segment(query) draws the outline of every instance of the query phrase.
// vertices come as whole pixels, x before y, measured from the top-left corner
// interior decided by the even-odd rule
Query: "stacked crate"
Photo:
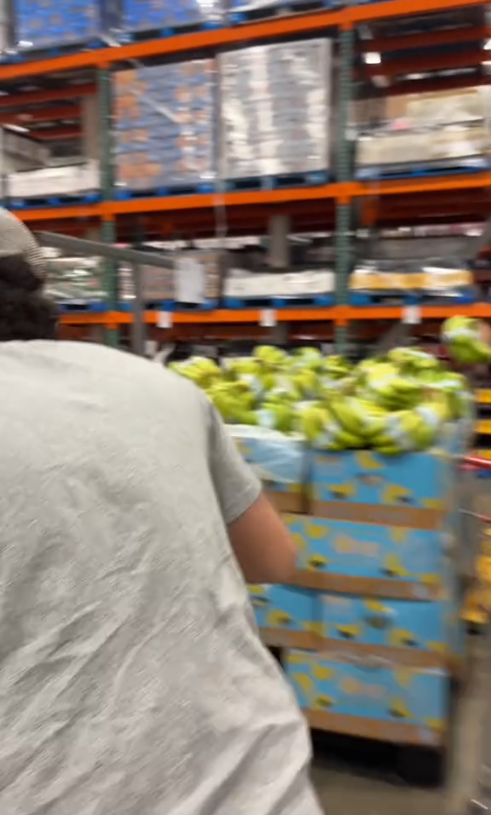
[[[173,266],[169,268],[156,267],[149,264],[140,267],[142,298],[147,307],[159,307],[163,310],[173,310],[181,305],[216,306],[221,293],[223,253],[215,250],[186,250],[173,253]],[[135,296],[134,270],[130,265],[122,264],[119,270],[119,298],[123,307],[132,306]]]
[[[330,93],[331,44],[329,40],[320,39],[300,42],[265,45],[223,54],[220,58],[220,81],[222,112],[222,174],[225,179],[252,178],[285,174],[327,171],[329,150],[328,125]]]
[[[488,125],[489,90],[483,87],[441,92],[408,95],[385,99],[378,113],[380,121],[375,125],[364,131],[367,115],[366,109],[359,107],[354,109],[354,117],[362,130],[357,143],[356,160],[356,176],[361,179],[375,177],[393,172],[413,171],[422,165],[437,168],[474,169],[488,166],[490,143]]]
[[[367,451],[345,451],[337,454],[312,451],[303,459],[302,484],[286,490],[284,479],[292,468],[277,471],[274,497],[285,518],[298,549],[297,572],[291,586],[253,586],[250,591],[259,627],[267,643],[284,649],[284,668],[311,725],[322,729],[396,742],[442,747],[448,725],[450,677],[460,670],[463,649],[455,533],[455,515],[458,504],[455,456],[461,452],[462,428],[447,427],[439,446],[430,451],[389,458]],[[249,461],[262,462],[262,452],[247,443],[245,453]],[[293,493],[296,499],[293,505],[288,500]]]
[[[18,50],[55,48],[61,46],[83,44],[102,38],[106,21],[106,4],[100,0],[44,0],[15,0],[12,9],[15,44]]]
[[[182,185],[191,185],[201,192],[213,185],[215,177],[215,150],[214,125],[216,116],[215,93],[215,60],[195,60],[171,65],[146,67],[116,73],[114,83],[114,110],[115,174],[117,187],[124,191],[154,191],[160,195]]]
[[[206,26],[220,23],[222,19],[222,5],[221,0],[207,0],[206,4],[198,0],[158,0],[122,0],[120,26],[124,33],[133,33],[164,29],[177,29],[192,26]]]

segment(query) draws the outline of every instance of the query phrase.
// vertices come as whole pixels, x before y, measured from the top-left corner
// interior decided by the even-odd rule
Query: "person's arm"
[[[285,583],[290,579],[295,567],[296,552],[294,542],[280,517],[261,491],[261,484],[238,452],[235,442],[230,436],[216,411],[210,403],[207,407],[209,422],[209,452],[210,472],[229,536],[230,542],[245,579],[249,583]]]

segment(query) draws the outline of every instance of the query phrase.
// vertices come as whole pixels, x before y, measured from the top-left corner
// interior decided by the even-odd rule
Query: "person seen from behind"
[[[42,293],[45,274],[42,255],[32,235],[12,214],[0,211],[0,418],[2,433],[0,464],[0,812],[4,815],[321,815],[308,776],[310,749],[308,730],[277,664],[259,641],[245,583],[288,582],[295,564],[295,549],[284,525],[261,492],[260,484],[240,457],[214,408],[193,384],[145,360],[103,346],[57,341],[56,312]]]

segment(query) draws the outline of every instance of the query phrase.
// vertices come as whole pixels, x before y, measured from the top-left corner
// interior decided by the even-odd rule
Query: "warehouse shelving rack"
[[[222,48],[327,33],[337,41],[337,149],[334,183],[313,187],[224,193],[219,197],[226,210],[228,233],[238,235],[262,230],[274,214],[288,215],[295,230],[334,228],[336,247],[336,306],[332,308],[283,309],[275,312],[275,321],[295,329],[310,323],[310,333],[333,332],[341,350],[346,345],[350,323],[365,324],[364,333],[376,332],[378,322],[404,318],[404,309],[397,307],[351,308],[348,304],[347,289],[350,258],[350,231],[356,211],[365,225],[431,222],[441,220],[488,218],[491,202],[491,171],[460,175],[363,182],[353,180],[351,169],[351,146],[346,137],[351,102],[359,83],[382,71],[392,77],[391,94],[483,84],[489,81],[482,67],[486,60],[485,40],[491,39],[491,28],[486,25],[483,3],[475,0],[388,0],[276,18],[239,26],[219,28],[124,45],[116,45],[55,57],[0,64],[0,124],[27,124],[33,137],[75,139],[80,133],[81,100],[96,95],[100,122],[101,196],[98,203],[17,210],[17,214],[34,230],[52,231],[83,237],[95,228],[104,242],[132,240],[135,232],[163,238],[178,234],[206,237],[215,234],[216,194],[123,200],[116,200],[111,179],[111,72],[134,61],[158,58],[182,59],[189,54],[218,52]],[[118,330],[132,321],[132,314],[117,311],[117,292],[114,262],[106,260],[107,313],[73,313],[63,316],[62,323],[76,327],[103,325],[109,342],[118,343]],[[177,313],[172,316],[172,331],[213,326],[236,334],[262,322],[262,313],[257,308],[232,311]],[[426,33],[407,33],[398,24],[414,16],[443,14],[457,9],[470,14],[469,23],[456,28],[429,27]],[[392,33],[369,40],[369,45],[356,35],[362,25],[373,25],[390,19]],[[455,307],[422,307],[417,314],[421,321],[440,321],[453,312]],[[491,317],[491,302],[457,308],[474,316]],[[382,66],[365,65],[359,56],[368,48],[382,53]],[[155,312],[145,313],[147,326],[158,327],[161,321]],[[416,82],[407,78],[413,72],[434,72]]]

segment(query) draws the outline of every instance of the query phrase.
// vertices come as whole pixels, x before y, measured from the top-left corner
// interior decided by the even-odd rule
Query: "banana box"
[[[323,519],[303,515],[285,514],[284,518],[297,546],[297,567],[302,570],[353,577],[390,579],[434,586],[440,574],[442,556],[448,545],[449,533],[443,531],[413,529],[395,526],[384,526]]]
[[[398,456],[388,457],[369,451],[346,451],[335,453],[315,451],[312,455],[310,499],[310,511],[312,515],[323,517],[377,524],[436,529],[440,528],[442,515],[448,507],[456,475],[456,469],[451,455],[445,448],[434,448],[428,452],[408,453]]]
[[[249,587],[250,598],[255,614],[256,622],[268,644],[305,643],[304,647],[309,647],[311,643],[311,636],[316,634],[319,628],[319,596],[316,592],[306,589],[283,586],[256,585]]]
[[[229,425],[228,430],[234,439],[242,456],[261,480],[273,501],[280,511],[293,512],[301,512],[306,510],[308,471],[310,460],[306,446],[300,437],[286,436],[280,432],[254,427]]]
[[[446,728],[449,694],[449,677],[445,671],[438,669],[421,669],[391,667],[382,661],[367,657],[365,663],[361,661],[351,664],[327,660],[321,655],[293,649],[287,654],[285,662],[286,674],[296,694],[300,706],[310,714],[319,713],[319,718],[309,715],[310,722],[329,731],[330,715],[333,731],[371,735],[369,728],[348,719],[344,728],[340,717],[354,717],[359,721],[366,719],[385,723],[387,731],[374,728],[374,735],[391,740],[416,742],[433,746],[441,741]],[[418,728],[410,737],[405,730],[389,727],[403,724]]]
[[[447,605],[443,602],[422,602],[407,600],[395,600],[368,598],[332,593],[323,593],[320,597],[322,636],[327,639],[358,644],[408,649],[414,652],[427,651],[444,658],[448,653],[447,631]]]

